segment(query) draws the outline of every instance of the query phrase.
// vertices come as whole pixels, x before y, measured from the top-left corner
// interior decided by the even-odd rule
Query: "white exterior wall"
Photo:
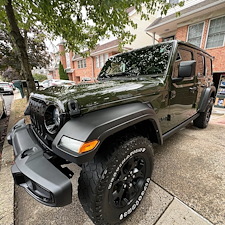
[[[156,16],[150,16],[150,19],[146,21],[145,20],[141,20],[141,16],[135,12],[129,16],[133,22],[137,24],[137,29],[130,27],[126,28],[129,29],[131,33],[136,35],[136,39],[130,44],[125,45],[126,48],[129,48],[134,49],[142,47],[153,44],[153,38],[147,34],[146,33],[145,29],[158,17]],[[158,37],[155,38],[158,39]],[[143,10],[145,10],[144,8]]]
[[[190,7],[206,0],[185,0],[184,6],[182,7],[177,6],[173,8],[169,9],[166,15],[167,16],[173,14],[182,10],[186,8]],[[165,17],[164,15],[163,17]],[[168,1],[169,3],[169,0]]]

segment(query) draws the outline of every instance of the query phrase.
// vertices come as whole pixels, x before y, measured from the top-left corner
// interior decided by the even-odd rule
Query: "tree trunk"
[[[8,0],[7,3],[7,5],[5,5],[5,8],[8,20],[10,25],[10,30],[11,28],[10,34],[12,37],[18,50],[20,62],[21,62],[21,66],[23,73],[26,78],[28,89],[28,95],[36,89],[35,86],[34,80],[32,75],[28,57],[27,50],[25,42],[24,37],[22,36],[17,23],[12,5],[12,0]]]

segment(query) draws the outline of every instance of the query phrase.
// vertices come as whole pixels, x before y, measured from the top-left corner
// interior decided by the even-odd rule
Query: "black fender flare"
[[[203,91],[201,95],[200,102],[198,108],[198,112],[205,112],[208,102],[209,99],[212,95],[215,99],[216,91],[216,90],[215,86],[211,86],[207,88],[203,90]]]
[[[110,136],[118,132],[138,123],[143,121],[150,120],[156,132],[157,141],[160,145],[163,142],[162,135],[158,119],[155,112],[153,108],[152,108],[146,104],[140,103],[132,103],[104,109],[88,113],[80,117],[73,118],[66,123],[61,129],[55,138],[52,144],[52,148],[53,152],[63,158],[75,163],[80,164],[88,161],[92,159],[105,139]],[[94,149],[85,153],[80,154],[73,151],[63,149],[58,145],[63,135],[64,136],[83,142],[87,142],[98,139],[101,143]]]

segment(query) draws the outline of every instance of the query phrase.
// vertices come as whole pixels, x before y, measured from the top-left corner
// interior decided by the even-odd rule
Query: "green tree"
[[[60,79],[65,80],[69,80],[68,76],[64,69],[62,64],[60,60],[59,67],[59,73]]]
[[[42,74],[36,74],[38,73],[34,74],[33,75],[34,80],[38,80],[40,82],[46,80],[47,80],[47,76]]]
[[[19,55],[9,35],[6,30],[0,30],[0,72],[4,78],[8,80],[17,79],[25,79],[25,77],[22,77],[21,64],[19,59]],[[48,52],[46,51],[47,49],[44,41],[45,37],[36,29],[31,28],[29,31],[30,32],[26,31],[26,39],[25,39],[28,52],[29,62],[32,68],[34,67],[39,68],[45,67],[49,64],[50,56]],[[7,72],[11,70],[11,73]]]
[[[153,14],[159,9],[163,15],[172,5],[165,0],[122,0],[118,1],[98,0],[79,0],[75,1],[67,0],[48,0],[0,0],[0,20],[4,25],[4,29],[8,30],[16,47],[18,52],[22,70],[27,81],[29,90],[31,91],[35,90],[35,86],[31,71],[31,67],[29,61],[28,52],[23,31],[28,29],[31,27],[36,27],[40,30],[45,31],[55,36],[61,36],[66,42],[68,48],[78,53],[84,48],[91,49],[96,45],[100,38],[107,37],[111,33],[125,43],[130,43],[134,38],[129,31],[125,29],[127,25],[129,25],[136,28],[136,24],[130,20],[127,10],[128,8],[133,7],[141,14],[143,19],[148,19],[149,15]],[[142,6],[144,6],[148,9],[146,13],[142,12]]]

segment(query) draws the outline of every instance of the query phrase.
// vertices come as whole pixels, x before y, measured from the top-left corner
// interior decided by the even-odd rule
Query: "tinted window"
[[[209,58],[207,57],[205,58],[206,62],[206,75],[209,76],[207,75],[212,75],[212,60]]]
[[[197,54],[196,67],[197,71],[197,75],[200,76],[204,76],[205,74],[205,61],[204,56],[198,53]]]
[[[193,60],[193,54],[191,50],[184,48],[179,48],[177,53],[176,60],[173,67],[173,77],[178,77],[178,73],[179,65],[181,61],[188,61]]]
[[[193,53],[190,51],[186,49],[179,49],[179,53],[182,61],[189,61],[193,59]]]

